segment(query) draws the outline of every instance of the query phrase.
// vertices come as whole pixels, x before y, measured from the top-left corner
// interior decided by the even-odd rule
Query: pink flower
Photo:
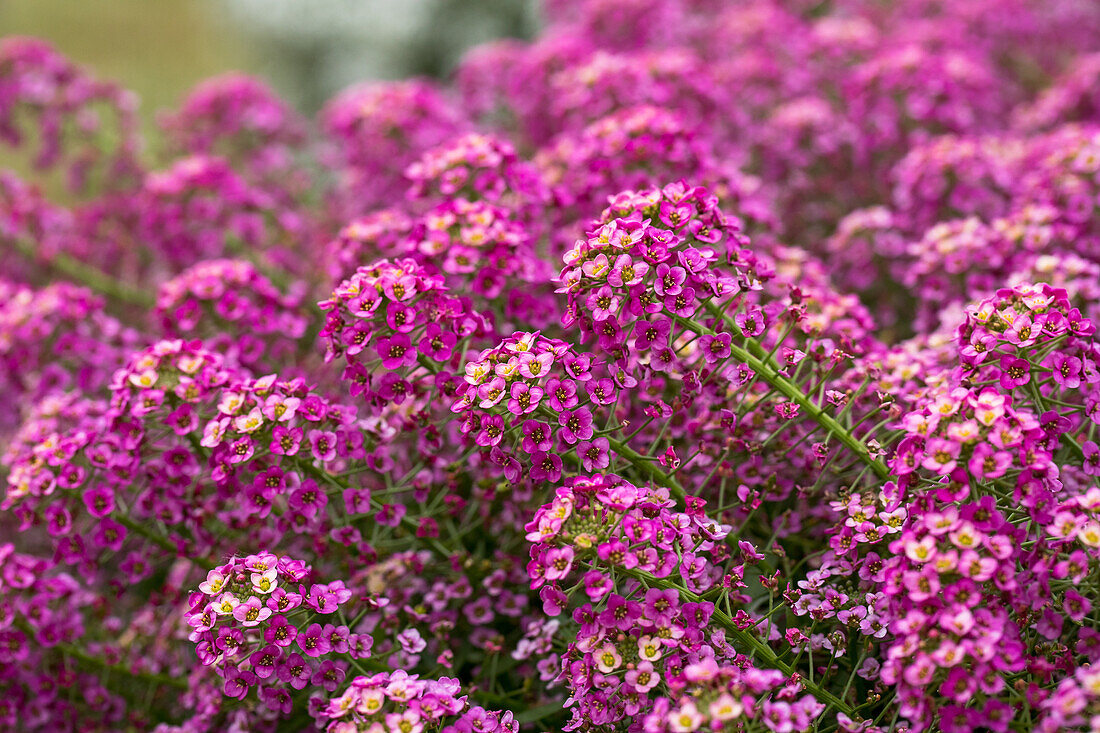
[[[268,608],[262,605],[258,597],[253,596],[233,609],[233,617],[245,627],[252,627],[258,625],[272,615],[272,611]]]
[[[1000,381],[1000,385],[1006,390],[1010,391],[1017,387],[1028,383],[1031,379],[1030,370],[1030,364],[1027,360],[1010,356],[1003,356],[1000,361],[1001,372]]]
[[[545,566],[545,578],[550,581],[560,580],[566,576],[571,568],[574,555],[572,548],[567,546],[560,548],[552,548],[547,551],[542,559]]]
[[[537,409],[543,395],[543,390],[536,386],[530,386],[524,382],[516,382],[511,385],[510,396],[507,405],[509,411],[515,415],[527,414]]]
[[[440,362],[444,362],[451,358],[454,348],[457,343],[457,336],[449,331],[444,331],[438,323],[433,322],[428,325],[418,345],[419,351],[428,358]]]
[[[305,655],[315,658],[327,654],[331,649],[331,644],[327,637],[323,634],[323,630],[320,624],[314,623],[309,626],[305,631],[298,634],[296,638],[297,644]]]
[[[309,431],[308,435],[311,446],[311,451],[314,458],[320,461],[325,462],[334,460],[336,457],[337,438],[334,432],[313,429]]]
[[[687,278],[687,274],[683,267],[675,266],[670,266],[666,263],[662,263],[657,266],[655,273],[657,277],[654,286],[655,292],[663,298],[667,296],[674,296],[680,293]]]
[[[574,411],[564,411],[559,416],[559,424],[561,428],[558,434],[565,443],[572,445],[592,437],[593,433],[592,425],[593,421],[592,413],[586,408],[581,408]]]
[[[745,337],[756,337],[763,333],[766,323],[763,313],[758,307],[753,306],[743,313],[738,313],[735,317],[735,322]]]
[[[298,633],[298,629],[293,625],[288,622],[286,618],[281,615],[273,616],[271,623],[265,630],[264,635],[264,639],[268,644],[272,644],[278,647],[286,647],[293,643]]]
[[[414,365],[416,361],[416,353],[408,336],[398,332],[391,337],[379,339],[376,344],[376,352],[381,359],[383,368],[393,370]]]
[[[609,449],[609,440],[605,437],[598,437],[591,441],[585,441],[578,444],[576,450],[585,471],[593,472],[607,468],[610,462]]]

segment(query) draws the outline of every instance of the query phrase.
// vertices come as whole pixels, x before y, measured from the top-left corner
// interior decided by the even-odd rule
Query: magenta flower
[[[371,325],[368,321],[357,321],[348,328],[345,328],[339,339],[344,347],[344,353],[349,356],[355,356],[362,352],[371,342],[371,337],[373,333],[373,329]]]
[[[1013,462],[1013,457],[1009,452],[995,449],[991,444],[981,443],[975,447],[974,451],[967,465],[971,473],[978,479],[994,479],[1003,476],[1011,466]]]
[[[253,653],[249,658],[253,671],[259,679],[266,679],[272,676],[282,657],[282,650],[277,646],[269,644],[262,649]]]
[[[609,378],[604,378],[590,382],[587,389],[590,397],[597,405],[610,405],[616,402],[618,398],[618,390],[613,380]]]
[[[552,548],[546,552],[542,559],[546,569],[545,570],[544,577],[549,581],[554,581],[562,579],[568,574],[572,566],[574,554],[573,549],[567,546],[562,548]]]
[[[922,463],[924,467],[943,475],[949,474],[954,470],[960,451],[961,446],[956,441],[940,438],[930,438],[925,449],[925,457]]]
[[[522,450],[530,455],[540,451],[549,451],[552,447],[552,433],[549,425],[535,420],[526,420],[523,425],[522,430],[524,437],[521,444]]]
[[[264,632],[264,641],[274,646],[284,648],[293,643],[298,633],[298,628],[289,623],[286,618],[281,615],[277,615],[272,618],[270,623]]]
[[[298,451],[304,435],[303,429],[299,427],[288,427],[281,425],[277,425],[273,430],[272,439],[269,448],[271,452],[277,455],[296,455]]]
[[[1095,441],[1087,441],[1082,445],[1083,457],[1083,469],[1086,474],[1093,476],[1100,476],[1100,448]]]
[[[653,321],[639,321],[635,326],[635,348],[644,351],[656,347],[667,347],[669,343],[669,337],[671,330],[671,320],[663,317]]]
[[[489,415],[482,423],[482,429],[477,435],[475,439],[476,444],[483,447],[489,447],[498,445],[501,441],[503,437],[505,428],[503,418],[499,415]]]
[[[84,492],[83,499],[85,505],[90,515],[97,518],[101,518],[106,516],[115,510],[115,498],[113,490],[107,486],[102,485],[90,489]]]
[[[1030,370],[1030,364],[1027,360],[1006,355],[1001,358],[1000,363],[1001,372],[1000,381],[1000,385],[1006,390],[1011,390],[1028,383],[1031,379]]]
[[[758,307],[753,306],[746,311],[738,314],[734,317],[735,322],[745,337],[756,337],[763,333],[766,323],[763,313]]]
[[[313,673],[310,663],[297,653],[291,653],[284,662],[277,668],[276,673],[280,681],[299,691],[309,684]],[[312,654],[309,656],[318,656]]]
[[[695,291],[694,287],[685,287],[680,292],[673,295],[666,295],[663,303],[665,308],[672,313],[683,318],[691,318],[697,309]]]
[[[557,454],[540,451],[531,456],[531,466],[529,470],[529,475],[532,481],[555,483],[561,479],[562,460]]]
[[[228,697],[239,700],[243,700],[257,679],[256,675],[251,672],[243,671],[233,667],[230,667],[226,674],[223,686],[223,693]]]
[[[571,409],[578,404],[577,391],[577,386],[575,382],[569,379],[563,380],[552,378],[546,384],[545,389],[551,409],[559,413]]]
[[[297,645],[301,649],[303,653],[310,657],[316,658],[328,653],[331,649],[331,644],[328,639],[323,633],[322,625],[315,623],[309,626],[305,631],[299,633],[296,638]]]
[[[564,411],[559,416],[559,424],[561,428],[558,433],[559,437],[567,444],[572,445],[591,438],[593,434],[593,417],[591,411],[586,408],[580,408],[574,411]]]
[[[408,628],[397,634],[397,639],[403,650],[407,654],[417,654],[425,649],[426,643],[416,628]]]
[[[598,437],[591,441],[585,441],[578,444],[576,450],[585,472],[593,472],[607,468],[610,462],[609,449],[609,440],[605,437]]]
[[[477,396],[480,401],[478,404],[483,409],[490,409],[504,399],[507,394],[505,390],[506,386],[505,380],[499,376],[495,376],[488,382],[481,384],[477,389]]]
[[[286,689],[273,687],[265,687],[260,689],[260,696],[265,706],[272,710],[277,711],[285,715],[290,713],[293,708],[293,700],[289,693]]]
[[[621,254],[616,259],[612,268],[608,274],[607,281],[610,285],[617,288],[633,286],[640,283],[649,270],[648,264],[641,260],[635,261],[630,255]]]
[[[427,325],[424,335],[419,342],[418,349],[426,357],[435,361],[444,362],[450,359],[457,343],[457,336],[449,331],[444,331],[439,324],[434,322]]]
[[[320,489],[315,480],[308,479],[292,492],[288,498],[288,504],[289,508],[307,518],[312,519],[322,512],[328,501],[328,495]]]
[[[668,201],[662,201],[659,211],[659,218],[662,223],[669,227],[676,229],[681,227],[688,223],[693,217],[694,211],[691,205],[685,202],[675,203]]]
[[[663,298],[676,295],[683,290],[683,285],[687,279],[687,274],[684,268],[677,266],[670,266],[665,263],[660,263],[655,270],[656,278],[654,286],[655,292]]]
[[[329,692],[334,692],[341,684],[344,680],[347,673],[332,660],[326,660],[321,663],[316,671],[311,678],[311,683]]]
[[[705,335],[700,338],[700,345],[705,361],[709,364],[720,362],[730,357],[732,338],[731,334],[722,332],[716,335]]]
[[[393,370],[414,365],[416,361],[416,353],[408,336],[400,332],[388,338],[382,338],[377,341],[375,348],[384,369]]]
[[[524,382],[516,382],[511,385],[510,396],[507,405],[509,411],[515,415],[522,415],[530,413],[537,409],[544,393],[540,387],[530,386]]]
[[[298,607],[302,604],[303,598],[301,594],[289,592],[284,588],[280,586],[273,591],[268,597],[266,604],[272,611],[279,613],[286,612]]]
[[[609,599],[607,606],[599,615],[599,622],[605,626],[625,631],[629,630],[642,615],[642,607],[639,603],[627,600],[619,595],[613,594]]]
[[[252,438],[245,434],[233,442],[228,446],[227,459],[229,463],[234,464],[242,463],[250,459],[254,455],[255,444]]]
[[[604,285],[587,298],[585,305],[592,314],[593,320],[597,322],[603,321],[611,317],[616,315],[621,305],[621,299],[609,286]]]
[[[308,435],[311,447],[311,451],[314,458],[320,461],[325,462],[334,460],[336,457],[337,438],[334,432],[313,429],[309,431]]]
[[[313,584],[304,599],[304,604],[319,614],[329,614],[334,613],[338,610],[339,602],[336,594],[327,585],[321,584]]]
[[[585,574],[584,579],[586,596],[594,603],[598,603],[612,591],[614,587],[613,581],[604,573],[597,570],[591,570]]]
[[[1082,360],[1074,356],[1068,356],[1061,352],[1054,352],[1049,363],[1054,381],[1065,389],[1075,389],[1081,385]]]

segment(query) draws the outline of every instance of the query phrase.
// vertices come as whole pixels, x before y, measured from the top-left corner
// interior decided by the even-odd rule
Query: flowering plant
[[[205,81],[160,120],[164,148],[150,156],[134,118],[134,98],[33,39],[0,40],[0,142],[28,158],[29,180],[0,171],[0,472],[0,728],[24,731],[447,733],[550,731],[843,733],[1100,730],[1100,100],[1100,6],[1068,0],[979,0],[963,3],[767,0],[545,0],[547,28],[531,42],[495,42],[470,52],[447,85],[424,80],[358,85],[336,96],[313,121],[295,112],[261,81],[236,73]]]

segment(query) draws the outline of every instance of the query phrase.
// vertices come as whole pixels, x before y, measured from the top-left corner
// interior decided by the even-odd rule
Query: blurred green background
[[[93,69],[98,77],[114,79],[139,94],[147,126],[158,109],[176,105],[189,88],[202,79],[231,69],[262,75],[291,102],[307,113],[315,111],[333,92],[357,80],[447,74],[467,47],[499,36],[530,37],[538,26],[533,0],[0,0],[0,35],[33,35],[49,40],[64,53]]]

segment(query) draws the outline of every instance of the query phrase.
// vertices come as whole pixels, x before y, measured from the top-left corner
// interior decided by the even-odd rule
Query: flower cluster
[[[575,559],[591,559],[593,564],[642,571],[659,579],[678,572],[689,591],[704,592],[718,581],[718,570],[706,557],[730,531],[697,511],[682,513],[671,511],[675,503],[667,497],[667,490],[641,489],[613,474],[573,478],[556,492],[554,501],[540,508],[526,528],[527,538],[535,544],[528,570],[534,588],[550,582],[552,588],[569,576]],[[611,587],[598,571],[585,577],[586,591],[591,600],[599,601]]]
[[[514,211],[531,214],[543,205],[548,196],[546,185],[533,165],[519,158],[513,145],[506,140],[483,134],[471,133],[456,138],[438,147],[428,151],[406,169],[405,174],[411,183],[407,195],[411,199],[437,200],[462,196],[468,200],[482,200],[501,205]]]
[[[811,731],[815,719],[821,714],[824,706],[809,695],[798,696],[798,686],[778,671],[739,666],[732,664],[719,665],[712,659],[684,666],[668,683],[675,697],[657,699],[651,712],[647,713],[640,728],[645,733],[689,733],[700,730],[722,730],[731,725],[751,725],[751,721],[758,721],[764,730],[778,732]]]
[[[119,185],[139,174],[139,142],[136,96],[113,84],[95,79],[43,40],[14,36],[0,42],[0,141],[17,148],[30,138],[38,148],[32,162],[37,169],[50,169],[65,163],[68,186],[77,191],[89,188],[96,165],[103,166],[100,184]],[[103,149],[104,134],[115,136],[114,145]],[[111,128],[104,124],[103,112],[115,121]]]
[[[162,284],[158,290],[155,315],[165,338],[203,338],[207,347],[223,354],[243,366],[274,365],[293,354],[294,342],[305,335],[308,321],[301,311],[301,289],[288,294],[282,293],[248,260],[204,260]]]
[[[113,370],[112,364],[121,361],[134,345],[137,335],[106,313],[104,300],[87,289],[60,281],[38,290],[0,282],[0,384],[8,398],[0,418],[0,430],[8,431],[16,424],[21,411],[51,393],[73,390],[96,391],[107,385]]]
[[[321,125],[331,140],[331,148],[327,154],[330,164],[339,171],[343,179],[340,184],[341,216],[368,214],[372,206],[390,204],[400,200],[405,169],[427,151],[445,143],[465,128],[461,113],[432,85],[422,80],[390,83],[376,83],[352,86],[328,102],[321,114]]]
[[[498,346],[483,351],[466,363],[464,381],[459,385],[451,411],[462,418],[462,433],[479,446],[491,452],[493,462],[501,466],[508,481],[518,482],[524,477],[537,484],[560,481],[563,469],[563,454],[574,454],[576,462],[588,471],[607,468],[609,460],[609,439],[595,435],[594,413],[618,401],[621,386],[603,373],[588,354],[579,354],[564,341],[545,337],[536,332],[518,332],[503,340]]]
[[[566,211],[589,212],[597,209],[612,195],[624,190],[647,188],[677,177],[688,177],[692,180],[705,180],[713,167],[689,126],[676,113],[657,107],[643,106],[619,111],[597,120],[574,135],[564,134],[554,144],[540,151],[537,161],[554,194],[555,206]],[[654,161],[661,161],[663,169],[653,170]]]
[[[351,599],[352,593],[342,582],[305,584],[311,571],[308,565],[298,560],[265,552],[236,558],[212,569],[191,598],[190,607],[184,616],[201,665],[214,667],[224,682],[225,696],[243,700],[254,687],[260,699],[271,708],[288,714],[293,706],[290,690],[300,690],[310,685],[333,693],[344,682],[349,661],[370,657],[370,641],[350,632],[340,621],[340,607]]]
[[[204,259],[221,257],[243,248],[264,252],[269,259],[293,271],[291,249],[294,237],[304,228],[300,216],[295,212],[278,206],[276,198],[242,179],[224,159],[203,155],[195,155],[180,160],[166,170],[148,174],[138,198],[136,235],[157,258],[157,267],[167,266],[173,272]]]
[[[344,693],[327,701],[319,710],[317,717],[327,733],[379,733],[383,731],[407,731],[438,730],[442,733],[462,733],[466,731],[483,731],[487,733],[518,733],[519,725],[511,712],[490,710],[471,704],[466,695],[460,695],[461,685],[453,678],[425,679],[398,670],[353,678]]]
[[[174,113],[162,115],[158,121],[173,145],[187,154],[217,156],[232,162],[236,168],[257,183],[295,194],[308,187],[309,182],[295,167],[294,157],[305,141],[305,125],[303,120],[261,80],[239,73],[230,73],[206,80],[197,85]]]
[[[348,362],[342,378],[351,384],[351,392],[380,407],[389,404],[400,404],[429,385],[453,392],[454,386],[448,387],[449,363],[463,353],[458,343],[483,328],[481,320],[464,305],[462,299],[450,296],[441,276],[432,274],[411,258],[396,261],[380,260],[369,266],[360,267],[353,276],[339,284],[330,298],[318,304],[325,315],[325,325],[319,334],[326,348],[326,362],[342,356]]]
[[[612,198],[609,207],[586,239],[578,240],[574,248],[564,255],[565,265],[558,280],[570,303],[562,324],[579,328],[586,339],[598,335],[600,346],[610,351],[622,346],[627,336],[624,329],[632,324],[644,343],[636,348],[668,351],[668,314],[688,319],[695,314],[704,300],[729,297],[753,286],[747,277],[738,278],[713,266],[723,260],[720,244],[730,257],[736,256],[739,245],[746,243],[737,220],[729,218],[718,207],[717,197],[700,188],[678,183],[659,189],[624,193]],[[758,317],[745,334],[755,336],[762,332],[765,325]],[[658,319],[641,325],[652,314]]]

